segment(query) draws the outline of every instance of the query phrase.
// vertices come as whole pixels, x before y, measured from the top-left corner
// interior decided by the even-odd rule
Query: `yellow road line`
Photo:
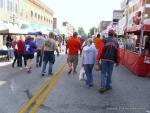
[[[34,95],[30,100],[28,100],[18,112],[19,113],[25,113],[29,108],[34,101],[35,103],[35,101],[40,95],[43,91],[44,90],[45,90],[48,85],[52,80],[53,79],[57,76],[55,75],[58,75],[65,66],[67,64],[64,64],[60,69],[59,71],[58,71],[44,83],[41,87]]]
[[[34,106],[32,108],[29,113],[36,113],[36,112],[40,106],[46,98],[50,92],[57,83],[63,74],[64,72],[64,70],[62,70],[62,73],[61,71],[57,77],[53,79],[52,84],[51,82],[46,90],[39,98],[36,102]],[[64,68],[65,68],[65,67],[64,66]]]

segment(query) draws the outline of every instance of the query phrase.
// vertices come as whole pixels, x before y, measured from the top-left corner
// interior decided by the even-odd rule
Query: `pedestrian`
[[[56,43],[55,39],[54,41],[55,36],[53,32],[50,32],[49,35],[50,36],[46,39],[45,40],[43,50],[44,55],[43,56],[43,63],[42,72],[42,76],[44,76],[46,72],[45,73],[46,67],[48,62],[49,63],[48,74],[48,76],[53,75],[53,65],[55,61],[55,56],[54,52],[56,49],[57,55],[58,57],[59,55],[59,53]]]
[[[86,84],[88,87],[92,87],[93,85],[93,77],[92,73],[93,67],[96,61],[96,51],[97,51],[94,44],[94,46],[91,44],[93,43],[91,38],[88,38],[86,42],[88,44],[83,48],[82,55],[82,66],[84,67],[85,73],[87,77],[86,76],[87,80],[86,78]]]
[[[97,50],[98,50],[102,42],[102,39],[100,38],[100,34],[97,34],[97,37],[94,38],[94,43]]]
[[[61,47],[62,37],[60,36],[56,36],[56,43],[58,47],[59,52],[61,53]]]
[[[25,41],[25,53],[24,51],[25,59],[27,64],[26,68],[27,66],[27,72],[30,73],[31,73],[31,64],[32,60],[34,57],[35,49],[36,51],[37,47],[34,41],[33,42],[33,38],[30,36],[28,36]]]
[[[22,68],[22,58],[24,54],[24,43],[23,38],[24,37],[20,36],[18,42],[17,40],[18,53],[18,68],[19,66],[21,70]]]
[[[108,90],[112,89],[111,82],[112,84],[112,74],[114,65],[115,63],[117,67],[118,66],[120,62],[120,54],[118,42],[113,39],[114,35],[114,33],[115,33],[113,29],[109,29],[108,33],[108,37],[104,39],[103,38],[103,43],[99,49],[97,56],[97,63],[95,64],[100,65],[99,62],[101,59],[101,76],[100,74],[101,82],[101,87],[99,91],[101,93],[103,93]]]
[[[14,68],[14,66],[17,60],[17,66],[19,66],[18,61],[18,52],[17,41],[17,37],[14,37],[12,42],[12,46],[14,54],[14,59],[12,64],[12,68]]]
[[[66,53],[68,56],[67,60],[69,68],[68,74],[71,74],[72,70],[73,70],[74,73],[77,73],[76,69],[78,64],[78,55],[80,50],[80,56],[81,54],[81,43],[77,36],[78,36],[77,32],[74,32],[73,35],[74,36],[72,36],[67,40],[66,47]]]
[[[36,67],[41,67],[42,63],[42,47],[44,46],[44,42],[45,38],[43,37],[42,32],[38,32],[38,34],[35,40],[35,42],[37,46],[37,50],[36,53],[37,51],[36,62]]]
[[[7,58],[8,62],[10,60],[11,56],[11,50],[12,42],[12,38],[9,34],[7,37],[6,45],[8,53]]]

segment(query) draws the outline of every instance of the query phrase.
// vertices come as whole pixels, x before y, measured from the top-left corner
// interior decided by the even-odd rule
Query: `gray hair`
[[[93,43],[92,38],[88,38],[87,41],[88,42],[91,44]]]
[[[55,36],[53,32],[50,32],[49,34],[49,38],[54,38]]]

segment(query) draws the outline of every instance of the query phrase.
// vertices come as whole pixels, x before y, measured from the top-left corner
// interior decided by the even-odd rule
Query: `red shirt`
[[[24,52],[24,42],[20,40],[18,41],[17,42],[17,46],[18,50],[17,50],[19,54],[23,54]]]
[[[81,44],[80,40],[79,40],[75,37],[70,37],[67,42],[66,47],[66,52],[68,49],[68,54],[71,55],[78,55],[79,50],[81,55]]]

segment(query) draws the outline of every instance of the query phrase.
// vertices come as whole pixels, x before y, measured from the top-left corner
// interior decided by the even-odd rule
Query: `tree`
[[[95,35],[98,30],[96,27],[92,27],[89,31],[88,36],[92,37],[90,36]]]
[[[84,29],[81,27],[79,27],[78,30],[79,35],[83,36],[84,35],[85,35]]]

